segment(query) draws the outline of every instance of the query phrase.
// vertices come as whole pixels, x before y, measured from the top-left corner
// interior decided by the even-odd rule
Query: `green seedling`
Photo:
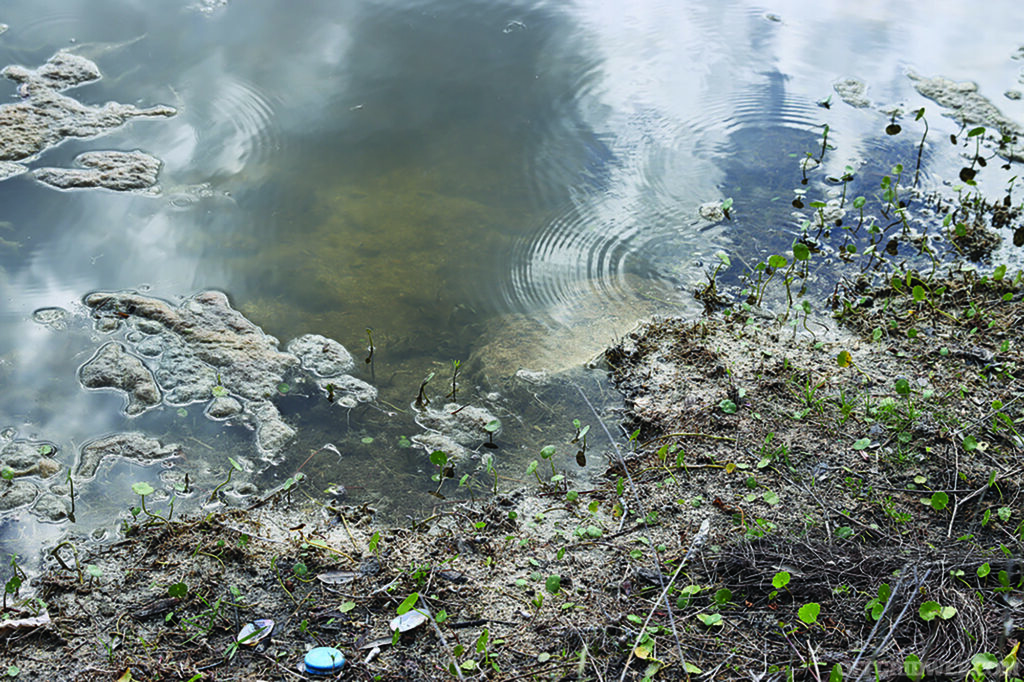
[[[3,610],[6,611],[7,607],[7,599],[8,595],[18,596],[21,587],[24,581],[28,579],[28,576],[18,563],[16,554],[10,554],[9,564],[13,570],[13,574],[5,583],[3,598]],[[80,578],[81,583],[81,573]]]
[[[948,494],[942,491],[939,491],[934,493],[928,500],[928,504],[936,511],[943,511],[948,506],[949,498]]]
[[[721,296],[718,289],[717,282],[717,276],[721,270],[729,268],[731,264],[729,256],[724,253],[720,252],[716,254],[718,262],[714,270],[706,270],[705,275],[709,281],[703,288],[696,291],[694,296],[703,303],[705,307],[705,311],[709,313],[726,304],[727,300]]]
[[[552,476],[556,476],[556,472],[553,461],[553,457],[556,452],[556,448],[551,445],[543,447],[539,454],[541,458],[549,461],[550,466],[551,468]]]
[[[837,366],[844,368],[851,366],[861,374],[866,380],[870,382],[872,381],[871,377],[858,366],[853,359],[851,354],[846,350],[842,350],[836,357]]]
[[[840,208],[845,207],[845,202],[848,183],[854,179],[855,175],[854,169],[850,165],[846,165],[843,173],[838,180],[842,183],[842,191],[840,199]]]
[[[365,330],[368,339],[368,343],[367,350],[368,354],[364,361],[367,364],[372,364],[375,350],[372,334],[372,328],[368,327]]]
[[[438,497],[444,497],[440,495],[440,490],[445,479],[454,476],[454,471],[452,466],[450,465],[448,456],[444,451],[436,450],[430,454],[430,462],[438,468],[438,472],[432,475],[432,480],[438,483],[438,487],[433,494]]]
[[[924,667],[919,657],[915,654],[908,654],[904,660],[903,666],[904,674],[913,682],[919,682],[924,677]]]
[[[885,128],[886,134],[892,136],[896,135],[900,133],[902,129],[900,125],[896,121],[897,111],[893,111],[891,115],[890,122]]]
[[[772,584],[775,589],[778,590],[786,589],[788,592],[788,585],[792,575],[786,571],[781,571],[776,573],[772,580]]]
[[[714,613],[712,614],[697,614],[697,618],[707,627],[722,626],[722,615],[718,613]]]
[[[375,531],[371,537],[368,543],[368,550],[376,556],[379,556],[378,551],[381,536],[379,531]]]
[[[828,148],[828,136],[830,129],[828,124],[823,124],[822,145],[821,150],[817,160],[820,164],[822,162],[825,154]]]
[[[365,360],[366,364],[370,365],[371,373],[371,381],[375,383],[375,370],[374,355],[375,349],[372,334],[373,330],[369,326],[365,329],[368,340],[368,345],[367,350],[368,354]]]
[[[66,540],[57,545],[50,551],[50,555],[54,558],[63,569],[69,571],[76,571],[78,578],[80,584],[84,582],[84,576],[79,562],[77,548],[74,544]],[[70,547],[74,558],[74,569],[67,565],[60,555],[60,549],[65,546]],[[12,555],[12,562],[14,558]]]
[[[575,429],[575,434],[569,443],[574,444],[580,443],[576,456],[576,460],[579,466],[586,466],[587,436],[590,429],[590,425],[581,425],[580,419],[573,419],[573,425]]]
[[[881,617],[885,609],[892,592],[891,586],[887,583],[881,583],[877,591],[877,596],[868,601],[865,606],[866,615],[869,620],[878,621]]]
[[[733,199],[730,197],[723,200],[721,204],[721,208],[726,219],[731,220],[731,211],[733,204]]]
[[[537,471],[539,464],[538,460],[531,460],[526,469],[526,475],[533,475],[536,477],[539,484],[543,484],[543,481],[541,480]]]
[[[957,608],[950,606],[941,606],[938,602],[932,601],[925,601],[919,608],[919,615],[923,621],[929,622],[937,618],[944,620],[948,620],[954,617],[957,613]]]
[[[866,204],[866,198],[863,196],[857,196],[853,201],[852,206],[859,210],[859,219],[857,227],[854,231],[855,235],[863,225],[865,216],[864,215],[864,207]]]
[[[924,125],[924,131],[918,147],[918,149],[915,172],[914,186],[917,187],[919,183],[919,175],[923,153],[923,149],[927,135],[929,131],[929,126],[926,118],[924,117],[925,111],[924,106],[915,112],[915,121],[923,121]]]
[[[151,521],[159,520],[167,524],[167,519],[163,516],[157,513],[151,512],[146,508],[146,497],[156,491],[148,482],[137,482],[132,485],[132,490],[140,496],[141,504],[141,510],[147,517]]]
[[[461,364],[461,360],[452,360],[452,383],[451,398],[453,403],[457,403],[457,378]]]
[[[974,156],[970,166],[961,168],[959,175],[960,179],[967,185],[972,186],[976,185],[975,178],[977,174],[976,166],[980,165],[984,166],[986,162],[980,154],[980,144],[986,131],[986,127],[976,127],[967,132],[967,139],[974,138],[976,145]]]
[[[91,586],[94,579],[97,580],[102,577],[102,569],[94,564],[90,564],[86,566],[86,572],[89,576],[89,586]]]
[[[813,602],[802,605],[798,611],[798,616],[801,621],[808,625],[813,625],[817,624],[820,611],[820,604],[818,603]]]
[[[70,509],[68,513],[68,518],[72,523],[76,523],[75,506],[75,499],[74,482],[71,474],[71,470],[69,467],[66,477],[66,481],[69,487]]]
[[[499,419],[494,419],[483,426],[485,432],[487,432],[489,439],[485,446],[494,449],[499,447],[493,442],[494,435],[501,427],[501,423]]]
[[[545,581],[545,590],[552,595],[557,595],[561,588],[561,578],[559,574],[548,575]]]
[[[230,483],[234,471],[242,471],[241,465],[231,457],[227,457],[230,465],[226,479],[217,486],[211,493],[207,501],[208,504],[213,502],[219,492],[222,489]],[[144,505],[142,510],[145,510]]]
[[[434,378],[435,374],[434,372],[430,372],[421,383],[419,389],[415,403],[415,408],[422,410],[429,404],[429,401],[425,395],[425,390],[428,383]]]

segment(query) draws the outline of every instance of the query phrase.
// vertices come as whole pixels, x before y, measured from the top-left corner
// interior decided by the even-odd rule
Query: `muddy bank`
[[[606,354],[609,369],[627,400],[623,418],[631,438],[608,440],[598,422],[556,448],[608,459],[598,481],[575,480],[540,454],[513,489],[476,501],[439,500],[433,513],[402,528],[378,527],[371,509],[322,502],[297,479],[244,508],[168,524],[151,517],[126,528],[126,540],[98,549],[71,537],[34,584],[38,600],[21,604],[4,633],[5,658],[19,666],[20,679],[294,679],[307,648],[337,646],[346,657],[347,678],[409,680],[484,679],[814,679],[838,666],[851,678],[875,667],[884,678],[902,675],[906,666],[962,677],[987,653],[995,662],[1010,652],[1021,633],[1021,278],[952,274],[947,280],[910,274],[901,283],[836,293],[840,325],[827,338],[754,317],[656,320],[628,335]],[[393,636],[389,625],[405,603],[430,611],[431,620]],[[248,621],[269,617],[273,633],[252,647],[235,636]],[[935,292],[934,307],[915,298],[915,285]]]

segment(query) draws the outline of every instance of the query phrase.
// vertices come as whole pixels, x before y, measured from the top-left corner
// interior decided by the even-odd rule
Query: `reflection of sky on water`
[[[785,155],[809,151],[826,121],[837,149],[827,160],[832,173],[852,162],[888,157],[917,142],[883,139],[881,106],[925,107],[932,127],[926,176],[937,182],[957,165],[956,150],[941,141],[958,127],[915,92],[906,72],[973,80],[1008,116],[1024,122],[1024,104],[1001,96],[1020,83],[1024,62],[1010,59],[1021,43],[1024,6],[1012,1],[989,4],[860,2],[695,2],[578,0],[572,3],[367,2],[233,2],[206,14],[181,1],[9,0],[0,18],[11,29],[0,37],[0,64],[38,65],[64,46],[97,61],[104,78],[66,93],[87,103],[169,104],[179,110],[173,119],[136,120],[98,139],[69,141],[41,155],[34,165],[67,165],[82,150],[140,148],[163,159],[159,196],[134,196],[102,191],[57,192],[23,177],[0,183],[0,237],[21,246],[0,248],[0,423],[56,440],[67,454],[80,442],[134,423],[119,416],[120,396],[80,390],[73,372],[99,344],[87,327],[59,333],[31,322],[31,311],[47,305],[75,309],[89,290],[150,287],[151,294],[172,300],[206,287],[226,290],[236,306],[264,311],[260,322],[285,339],[310,330],[338,336],[346,345],[361,344],[365,325],[414,340],[449,334],[453,308],[465,304],[484,315],[523,312],[566,327],[604,305],[632,311],[638,282],[654,283],[674,307],[690,306],[687,291],[715,250],[784,248],[796,222],[775,203],[794,179]],[[739,220],[713,229],[696,218],[697,205],[735,195]],[[873,107],[853,110],[832,93],[833,82],[852,75],[866,82]],[[422,256],[402,228],[426,224],[437,233],[435,252]],[[421,196],[426,218],[393,209],[411,195]],[[423,263],[437,265],[440,281],[422,280]],[[442,207],[459,215],[433,220]],[[3,83],[0,95],[14,97],[14,87]],[[832,94],[831,110],[814,105]],[[436,360],[425,346],[416,357]],[[365,296],[372,286],[389,296]]]

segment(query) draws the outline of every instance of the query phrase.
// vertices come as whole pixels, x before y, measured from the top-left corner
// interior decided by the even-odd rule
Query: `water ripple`
[[[220,73],[214,82],[203,85],[202,94],[213,93],[213,99],[199,102],[192,113],[191,121],[196,131],[196,144],[205,164],[212,165],[216,171],[233,174],[267,173],[274,158],[282,151],[282,138],[276,110],[280,103],[273,97],[262,92],[257,86],[226,73]]]
[[[570,198],[544,223],[516,242],[503,301],[514,308],[563,315],[582,297],[596,298],[608,305],[623,305],[634,299],[638,281],[656,281],[685,291],[703,276],[699,266],[719,250],[728,249],[762,226],[751,221],[733,220],[727,228],[710,225],[698,217],[698,205],[741,191],[759,207],[750,206],[749,217],[780,225],[790,222],[787,201],[779,202],[801,178],[791,154],[802,154],[820,143],[819,110],[815,103],[790,94],[781,73],[748,73],[750,80],[685,103],[659,102],[654,92],[640,92],[629,110],[615,110],[603,120],[594,118],[595,98],[603,97],[599,78],[592,73],[578,80],[563,106],[574,115],[562,115],[543,132],[551,137],[528,166],[542,205],[560,190]]]

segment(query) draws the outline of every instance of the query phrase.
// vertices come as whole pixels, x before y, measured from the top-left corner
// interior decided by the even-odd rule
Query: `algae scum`
[[[304,492],[326,503],[367,504],[396,518],[417,515],[437,499],[487,495],[522,479],[528,463],[553,444],[556,469],[585,478],[605,464],[593,445],[602,418],[615,434],[617,397],[602,373],[585,367],[643,318],[715,307],[716,287],[759,289],[783,258],[796,263],[795,240],[807,247],[797,300],[759,299],[765,308],[813,317],[840,275],[870,270],[885,257],[927,266],[976,232],[984,246],[971,257],[1012,260],[1015,193],[1000,165],[1018,157],[1013,145],[1024,111],[1009,92],[1021,87],[1016,36],[993,36],[978,60],[916,46],[893,71],[889,53],[864,37],[885,35],[893,45],[931,45],[931,34],[975,26],[973,14],[894,18],[882,7],[855,18],[827,6],[813,24],[800,12],[768,14],[759,6],[661,8],[643,1],[612,17],[603,3],[380,3],[351,9],[314,1],[301,12],[227,2],[137,7],[109,2],[9,3],[0,44],[6,101],[0,108],[0,381],[1,551],[29,557],[70,529],[102,540],[117,537],[119,525],[148,514],[249,505],[304,474]],[[924,220],[960,189],[941,189],[963,166],[985,190],[1011,199],[998,226],[991,206],[975,205],[975,219],[925,237]],[[593,426],[586,468],[577,465],[574,418]],[[844,36],[827,55],[821,55],[821,35]],[[721,252],[732,262],[712,276]]]

